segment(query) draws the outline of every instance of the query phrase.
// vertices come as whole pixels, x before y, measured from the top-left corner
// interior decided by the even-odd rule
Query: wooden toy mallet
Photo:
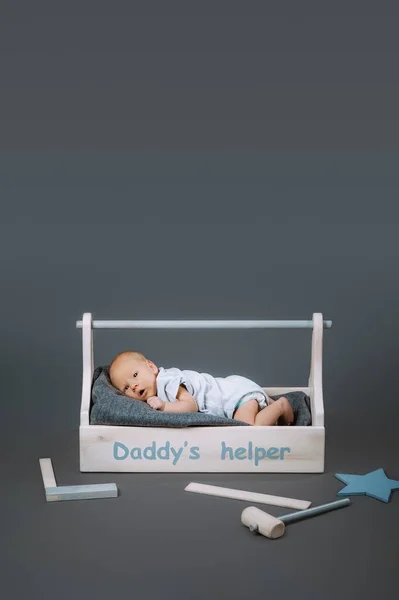
[[[286,524],[292,523],[298,521],[343,507],[349,505],[351,502],[349,498],[345,498],[340,500],[329,503],[286,515],[277,518],[253,506],[245,508],[241,515],[241,522],[252,531],[259,533],[270,539],[274,539],[279,538],[284,535]]]

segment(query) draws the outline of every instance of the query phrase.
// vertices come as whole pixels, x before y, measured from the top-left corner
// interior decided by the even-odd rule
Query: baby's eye
[[[136,377],[138,373],[136,371],[133,375],[133,377]]]
[[[129,386],[127,385],[125,386],[123,391],[126,392],[129,388]]]

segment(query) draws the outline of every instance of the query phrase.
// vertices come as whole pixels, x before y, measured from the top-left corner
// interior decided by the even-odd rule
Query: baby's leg
[[[290,404],[287,398],[283,396],[273,402],[264,408],[256,415],[255,422],[255,426],[271,426],[277,424],[277,422],[282,425],[291,425],[294,421],[294,414]]]
[[[287,398],[283,396],[276,400],[266,407],[259,411],[259,405],[256,399],[247,400],[245,403],[238,407],[233,416],[234,419],[245,422],[251,425],[262,426],[273,426],[278,424],[283,425],[291,425],[294,421],[294,414],[291,406]]]
[[[236,409],[234,413],[233,418],[234,419],[245,422],[251,425],[254,425],[257,414],[259,411],[259,405],[256,399],[251,399],[246,401],[240,406]]]

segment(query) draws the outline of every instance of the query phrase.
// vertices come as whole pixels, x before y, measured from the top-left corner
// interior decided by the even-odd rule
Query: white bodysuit
[[[206,373],[200,373],[189,370],[180,370],[176,368],[166,368],[161,367],[157,376],[157,396],[165,402],[177,402],[176,396],[180,385],[185,386],[187,390],[196,400],[200,412],[222,417],[232,418],[239,402],[251,399],[256,399],[261,409],[268,405],[271,401],[264,390],[260,386],[249,379],[236,375],[224,377],[214,377]]]

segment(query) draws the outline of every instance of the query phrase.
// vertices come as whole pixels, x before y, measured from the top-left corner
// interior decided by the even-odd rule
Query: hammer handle
[[[277,518],[286,525],[288,524],[321,514],[346,506],[350,504],[351,502],[349,498],[346,498],[322,505],[317,506],[297,512],[281,516]]]

